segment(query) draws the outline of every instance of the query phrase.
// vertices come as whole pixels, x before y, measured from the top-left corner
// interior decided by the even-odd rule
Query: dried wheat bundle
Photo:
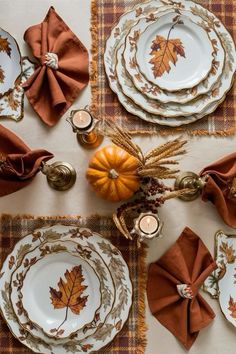
[[[177,161],[172,158],[178,156],[185,154],[186,150],[183,148],[187,141],[178,138],[163,144],[153,149],[144,155],[141,149],[137,144],[132,141],[132,138],[128,132],[124,130],[117,126],[114,126],[109,123],[108,126],[109,128],[108,135],[113,143],[123,149],[131,155],[138,159],[140,163],[140,167],[139,167],[137,172],[140,177],[154,177],[160,179],[166,179],[175,178],[179,170],[169,167],[171,166],[178,165]]]

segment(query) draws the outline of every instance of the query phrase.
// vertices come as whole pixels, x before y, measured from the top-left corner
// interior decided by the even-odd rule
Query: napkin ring
[[[58,68],[58,58],[57,54],[51,52],[47,52],[49,53],[46,53],[45,58],[44,64],[45,64],[49,67],[55,70],[59,69]]]
[[[177,290],[179,294],[182,298],[191,299],[193,299],[194,296],[193,291],[190,285],[184,284],[177,284]]]

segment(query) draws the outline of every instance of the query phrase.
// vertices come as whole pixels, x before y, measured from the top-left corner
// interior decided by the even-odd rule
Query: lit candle
[[[157,229],[158,229],[159,223],[157,219],[154,215],[148,214],[144,216],[139,220],[139,227],[141,231],[142,232],[148,235],[150,235],[156,233]]]
[[[93,120],[92,115],[91,117],[90,113],[85,110],[79,110],[74,113],[72,118],[72,122],[76,128],[83,130],[85,130],[91,127]]]

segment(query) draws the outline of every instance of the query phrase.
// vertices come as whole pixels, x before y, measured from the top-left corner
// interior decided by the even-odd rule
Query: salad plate
[[[129,276],[129,270],[119,250],[112,245],[110,241],[103,238],[98,234],[94,233],[87,229],[75,227],[76,225],[68,225],[56,224],[56,225],[39,229],[23,238],[16,244],[14,249],[8,256],[4,263],[1,271],[0,294],[0,310],[8,325],[13,335],[29,348],[36,353],[54,354],[79,353],[79,354],[90,353],[99,350],[110,342],[122,328],[128,317],[132,301],[132,285]],[[81,340],[70,338],[66,343],[54,344],[35,337],[21,325],[11,305],[10,294],[10,278],[14,271],[20,266],[25,255],[37,247],[43,242],[59,241],[72,241],[79,245],[83,248],[84,246],[88,247],[100,256],[110,271],[115,290],[115,300],[112,307],[103,324],[97,327],[95,332],[91,335]]]
[[[101,306],[100,284],[99,279],[93,268],[83,259],[65,251],[57,253],[48,253],[42,258],[36,260],[28,270],[23,281],[21,290],[22,302],[22,306],[32,324],[43,330],[49,336],[55,336],[61,338],[67,338],[72,335],[86,324],[93,320],[95,312]]]
[[[147,80],[140,70],[136,58],[136,51],[138,51],[139,38],[147,31],[152,31],[157,19],[163,15],[173,14],[173,10],[166,10],[166,11],[158,13],[158,17],[154,16],[152,21],[146,22],[146,18],[142,18],[131,30],[127,38],[124,53],[123,53],[128,73],[129,73],[135,87],[144,95],[152,99],[160,101],[162,103],[174,102],[179,103],[185,103],[190,101],[202,94],[209,92],[213,85],[219,78],[223,70],[225,58],[225,53],[220,40],[215,31],[209,26],[205,24],[203,28],[206,30],[210,39],[214,49],[213,54],[213,59],[211,69],[207,77],[197,85],[189,89],[185,89],[174,92],[171,92],[163,90],[158,86]],[[194,15],[189,11],[182,10],[178,13],[183,15],[197,25],[203,25],[201,17]]]
[[[141,32],[136,44],[136,56],[137,64],[141,73],[151,82],[163,89],[169,91],[178,91],[184,89],[191,88],[197,85],[207,77],[212,68],[214,48],[212,42],[207,32],[200,26],[196,24],[187,16],[183,15],[179,12],[172,10],[171,13],[159,15],[152,25],[145,28],[145,20],[140,20],[137,31]]]
[[[16,82],[20,83],[22,70],[21,63],[21,56],[20,52],[19,47],[15,39],[6,31],[0,28],[0,82],[0,97],[14,89]]]
[[[44,258],[47,255],[66,251],[68,254],[76,256],[85,260],[93,269],[99,279],[100,283],[101,305],[94,313],[93,319],[90,323],[84,324],[82,328],[73,333],[72,339],[80,340],[94,333],[99,325],[104,322],[106,317],[111,310],[114,300],[114,287],[110,273],[98,254],[97,254],[88,247],[84,246],[81,250],[81,246],[71,241],[55,241],[57,242],[43,244],[31,252],[27,253],[23,259],[21,264],[12,274],[10,290],[10,297],[12,306],[14,311],[17,316],[19,321],[23,327],[36,337],[54,344],[65,343],[68,339],[63,337],[57,332],[50,333],[50,337],[38,326],[34,326],[30,318],[30,316],[26,311],[22,301],[23,297],[22,291],[23,281],[29,269],[33,265],[40,259]],[[88,311],[93,311],[93,307],[96,306],[96,301],[91,308],[90,306]],[[99,293],[94,293],[93,295],[97,296],[99,300]],[[53,333],[54,337],[50,338]]]

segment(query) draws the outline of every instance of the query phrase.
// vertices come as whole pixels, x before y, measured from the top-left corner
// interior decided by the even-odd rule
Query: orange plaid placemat
[[[137,134],[160,134],[165,135],[182,132],[186,132],[192,135],[227,135],[236,132],[236,93],[234,89],[235,85],[228,94],[226,99],[214,113],[192,124],[186,126],[175,128],[169,128],[146,122],[130,114],[125,110],[109,87],[104,68],[103,57],[106,39],[110,34],[111,29],[118,19],[120,15],[130,10],[136,5],[145,1],[135,0],[92,0],[92,25],[91,29],[92,33],[92,52],[93,56],[92,65],[91,83],[92,91],[92,103],[91,108],[96,115],[102,119],[115,122],[117,124],[129,130],[130,133]],[[234,15],[236,12],[236,0],[198,0],[196,2],[204,6],[214,13],[224,23],[226,27],[235,39],[236,33],[236,19]]]
[[[19,238],[31,232],[37,228],[58,223],[68,224],[72,223],[80,226],[87,227],[94,231],[99,233],[107,238],[111,238],[112,243],[120,249],[128,265],[130,271],[130,275],[133,285],[133,303],[128,320],[121,332],[116,337],[112,343],[105,349],[101,350],[96,353],[105,354],[113,354],[117,353],[124,354],[145,354],[146,338],[145,309],[146,271],[145,261],[146,253],[145,247],[138,251],[137,246],[135,242],[129,242],[120,235],[111,218],[107,217],[94,216],[86,218],[72,217],[39,217],[35,218],[31,216],[20,216],[14,217],[7,215],[1,215],[0,220],[0,265],[12,249]],[[4,321],[0,315],[0,354],[31,354],[30,350],[13,337]]]

